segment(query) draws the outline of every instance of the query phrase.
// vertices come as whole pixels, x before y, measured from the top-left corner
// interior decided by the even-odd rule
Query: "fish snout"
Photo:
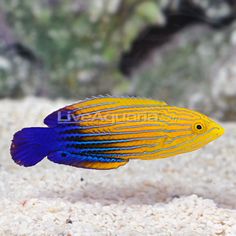
[[[215,122],[213,126],[214,129],[214,133],[216,137],[217,138],[221,137],[225,132],[225,129],[219,124]]]
[[[222,136],[225,132],[225,130],[220,124],[218,128],[217,135],[218,137]]]

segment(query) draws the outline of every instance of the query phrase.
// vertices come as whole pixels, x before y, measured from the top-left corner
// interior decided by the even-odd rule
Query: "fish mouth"
[[[221,137],[224,133],[225,132],[223,128],[221,127],[217,127],[219,126],[212,128],[211,132],[209,132],[209,134],[206,140],[207,140],[207,143],[209,143],[216,140]]]
[[[219,127],[218,128],[218,129],[216,133],[217,137],[221,137],[225,132],[225,129],[221,126]]]
[[[220,137],[225,133],[225,129],[217,122],[211,119],[208,120],[211,121],[207,124],[209,124],[208,130],[209,129],[210,132],[209,132],[212,137],[216,137],[214,138],[216,139]]]
[[[214,123],[216,124],[212,126],[207,133],[204,141],[199,143],[200,145],[204,146],[209,143],[213,141],[214,141],[222,136],[225,132],[224,128],[220,125],[218,123]],[[202,145],[203,144],[205,145]]]

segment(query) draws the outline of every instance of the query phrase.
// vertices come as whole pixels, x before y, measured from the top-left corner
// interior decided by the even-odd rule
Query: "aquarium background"
[[[232,0],[223,1],[199,0],[157,0],[153,1],[131,0],[91,0],[87,1],[77,0],[44,0],[40,1],[30,0],[1,0],[0,5],[0,98],[12,98],[16,99],[31,96],[47,97],[51,99],[62,98],[73,100],[77,100],[87,97],[104,94],[141,96],[164,100],[173,105],[178,105],[190,107],[222,120],[236,121],[236,71],[235,67],[236,57],[236,1]]]

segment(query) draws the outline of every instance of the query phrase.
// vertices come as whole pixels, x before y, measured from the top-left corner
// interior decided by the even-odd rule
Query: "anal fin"
[[[78,164],[80,165],[74,165],[74,166],[82,168],[92,169],[103,170],[115,169],[126,164],[127,164],[128,160],[125,160],[121,162],[82,162]]]
[[[71,153],[63,151],[59,151],[57,152],[51,153],[48,157],[49,160],[54,162],[60,164],[68,165],[80,168],[94,169],[101,170],[115,169],[128,163],[129,160],[125,160],[120,158],[108,158],[100,156],[90,156],[78,154]]]

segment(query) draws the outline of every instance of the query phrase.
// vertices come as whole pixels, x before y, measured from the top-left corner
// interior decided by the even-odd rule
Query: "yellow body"
[[[88,148],[95,148],[97,153],[102,155],[106,158],[122,158],[125,162],[117,163],[97,163],[96,169],[116,168],[127,163],[128,159],[140,159],[149,160],[174,156],[179,154],[193,151],[198,149],[221,136],[225,130],[217,123],[208,117],[198,112],[183,108],[170,106],[164,102],[157,101],[149,99],[137,98],[98,97],[96,98],[88,99],[65,108],[69,112],[73,119],[78,121],[78,126],[82,127],[79,132],[84,135],[79,141],[87,141],[96,142]],[[87,163],[87,165],[96,165],[96,163]]]

